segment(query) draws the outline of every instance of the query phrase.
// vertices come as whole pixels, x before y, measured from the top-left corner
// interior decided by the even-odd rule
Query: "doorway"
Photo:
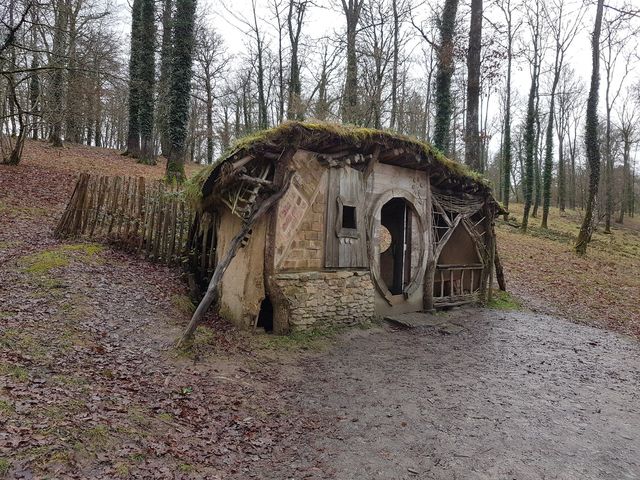
[[[379,261],[381,278],[392,295],[399,295],[405,293],[406,287],[410,284],[412,268],[411,262],[412,252],[412,219],[413,211],[408,201],[403,198],[394,197],[382,206],[380,218],[381,232],[381,244]]]

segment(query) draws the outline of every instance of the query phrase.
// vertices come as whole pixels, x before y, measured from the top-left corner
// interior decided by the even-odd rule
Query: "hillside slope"
[[[625,218],[623,225],[614,224],[611,234],[604,234],[600,228],[595,231],[586,256],[581,258],[572,251],[581,223],[581,211],[568,211],[561,215],[557,208],[552,208],[548,230],[540,229],[540,218],[530,218],[530,228],[526,235],[499,219],[497,223],[498,244],[506,273],[508,289],[524,300],[525,306],[546,313],[560,315],[576,322],[587,323],[640,337],[640,218]],[[519,221],[522,217],[522,205],[512,205],[510,214]]]
[[[287,450],[297,439],[299,426],[308,423],[303,414],[289,406],[284,396],[287,390],[275,365],[266,376],[250,346],[238,332],[212,319],[198,331],[193,355],[178,351],[173,347],[193,311],[179,271],[145,261],[98,244],[53,239],[51,233],[69,197],[79,170],[162,178],[164,165],[145,167],[112,151],[73,145],[55,150],[40,142],[27,143],[24,162],[16,167],[0,166],[0,478],[167,478],[186,479],[247,478],[248,468],[273,470],[293,456]],[[280,455],[270,457],[276,443]]]

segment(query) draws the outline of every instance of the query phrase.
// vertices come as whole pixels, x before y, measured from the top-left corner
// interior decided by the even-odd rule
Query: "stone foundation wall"
[[[315,326],[331,324],[336,325],[350,325],[371,321],[375,315],[375,291],[369,271],[319,271],[317,272],[300,272],[280,273],[275,276],[275,281],[289,301],[290,307],[290,315],[289,322],[292,330],[302,330]]]

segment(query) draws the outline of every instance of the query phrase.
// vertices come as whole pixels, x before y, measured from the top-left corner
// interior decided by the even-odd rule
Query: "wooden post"
[[[497,282],[500,290],[502,291],[506,291],[506,284],[505,280],[503,267],[498,253],[497,244],[497,237],[495,233],[495,224],[492,228],[494,243],[494,264]]]
[[[484,268],[482,273],[481,282],[480,299],[484,302],[488,301],[488,291],[490,288],[490,280],[493,274],[493,245],[494,241],[492,233],[493,227],[493,213],[489,206],[488,197],[483,206],[483,212],[485,216],[485,235],[484,237],[486,254],[484,260]]]
[[[426,217],[424,226],[425,230],[424,234],[425,238],[425,251],[427,256],[427,260],[423,285],[423,310],[430,312],[434,310],[434,282],[436,269],[435,246],[435,240],[433,230],[433,201],[431,191],[431,175],[427,170],[426,179],[426,188],[425,211]]]

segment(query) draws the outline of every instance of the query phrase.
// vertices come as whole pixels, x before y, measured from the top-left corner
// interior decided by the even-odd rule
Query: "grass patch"
[[[80,252],[83,256],[91,258],[96,256],[104,251],[104,247],[101,245],[93,243],[80,243],[78,244],[66,244],[61,246],[59,250],[66,252]]]
[[[276,350],[288,350],[292,351],[301,350],[320,350],[326,347],[331,340],[335,338],[338,334],[350,327],[331,325],[327,325],[305,330],[291,332],[290,334],[281,336],[271,335],[267,335],[256,337],[257,341],[262,342],[264,347]]]
[[[8,213],[15,217],[19,217],[23,216],[30,217],[40,217],[44,216],[49,213],[48,209],[43,207],[36,207],[32,206],[22,205],[9,204],[5,201],[0,200],[0,213]]]
[[[115,470],[116,474],[120,477],[126,478],[129,477],[129,468],[126,464],[122,463],[119,463],[115,465]]]
[[[494,309],[501,310],[520,310],[523,308],[521,302],[510,294],[511,293],[499,290],[494,290],[493,292],[491,301],[487,303],[487,307]]]
[[[27,331],[15,328],[7,328],[0,336],[0,348],[15,351],[17,351],[35,358],[41,358],[47,354],[47,348],[37,340],[37,338]]]
[[[6,400],[0,399],[0,414],[2,414],[8,416],[14,413],[15,411],[14,407],[13,406],[10,402]]]
[[[49,274],[52,270],[67,267],[73,259],[85,262],[93,261],[105,248],[97,244],[89,243],[80,243],[78,244],[65,244],[58,247],[29,255],[22,257],[19,263],[24,272],[36,276],[41,276]]]
[[[26,368],[15,365],[9,364],[0,365],[0,374],[9,376],[21,382],[27,381],[29,377],[29,373]]]
[[[187,344],[179,348],[178,351],[179,356],[190,358],[194,358],[198,356],[209,348],[214,344],[216,335],[213,329],[204,325],[199,325],[195,331],[192,340]]]
[[[34,275],[41,275],[48,274],[51,270],[68,266],[70,261],[67,255],[55,250],[50,250],[29,255],[22,258],[20,262],[24,272]]]
[[[8,459],[2,458],[0,458],[0,476],[4,477],[8,474],[11,467],[11,463]]]
[[[532,235],[532,236],[544,238],[550,240],[568,244],[576,242],[577,236],[570,232],[562,231],[557,230],[548,228],[544,229],[540,227],[536,227],[530,226],[527,230],[528,234]]]
[[[186,315],[191,315],[196,311],[196,307],[188,295],[184,295],[176,294],[171,297],[171,302],[174,307],[182,313]]]
[[[166,422],[170,422],[174,421],[174,417],[171,413],[163,412],[164,413],[160,413],[158,416],[159,419]]]

